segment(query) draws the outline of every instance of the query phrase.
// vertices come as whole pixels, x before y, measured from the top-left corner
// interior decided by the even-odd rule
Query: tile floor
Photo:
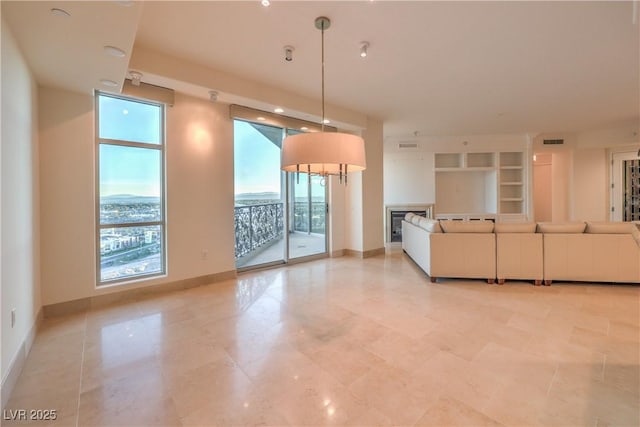
[[[449,280],[433,284],[400,252],[362,260],[346,257],[245,274],[234,280],[45,321],[6,409],[56,409],[58,417],[55,423],[39,422],[35,425],[104,426],[234,426],[239,425],[462,426],[640,426],[640,286],[556,284],[549,288],[510,281],[505,286],[489,285],[481,281]],[[20,424],[4,420],[3,425]]]

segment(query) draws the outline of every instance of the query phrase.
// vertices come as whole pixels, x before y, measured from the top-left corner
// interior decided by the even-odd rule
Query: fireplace
[[[385,215],[386,228],[385,239],[387,243],[397,243],[402,242],[402,221],[407,213],[413,213],[428,218],[433,218],[434,204],[412,204],[410,205],[386,205],[386,217]]]

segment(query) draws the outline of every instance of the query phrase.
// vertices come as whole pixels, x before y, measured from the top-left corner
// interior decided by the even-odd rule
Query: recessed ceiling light
[[[261,4],[265,7],[268,7],[270,4],[270,0],[261,0]]]
[[[51,8],[50,11],[51,14],[55,16],[64,17],[70,17],[71,15],[70,13],[63,9],[57,8]]]
[[[115,87],[118,86],[118,83],[112,80],[108,79],[101,79],[100,82],[102,84],[105,86],[111,87]]]
[[[108,54],[112,56],[119,57],[125,57],[126,53],[122,49],[112,46],[104,46],[104,51]]]
[[[308,129],[308,127],[304,126],[300,128],[302,131],[307,131]]]
[[[123,115],[128,115],[128,113],[129,113],[127,109],[123,109],[122,111]]]
[[[329,119],[324,119],[323,122],[324,124],[328,124],[331,123]]]
[[[279,114],[284,112],[284,110],[282,108],[278,107],[274,109],[274,112]]]
[[[264,117],[260,116],[256,118],[258,119],[257,120],[261,121],[265,121],[266,119]]]

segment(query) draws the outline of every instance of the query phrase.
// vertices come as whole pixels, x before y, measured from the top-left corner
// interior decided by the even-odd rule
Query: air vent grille
[[[418,148],[418,144],[414,142],[402,142],[398,143],[398,148],[401,149],[414,149]]]
[[[564,140],[562,139],[544,139],[543,142],[544,145],[560,145],[564,144]]]

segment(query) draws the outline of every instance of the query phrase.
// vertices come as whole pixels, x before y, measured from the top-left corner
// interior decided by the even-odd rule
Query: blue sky
[[[280,193],[280,180],[281,176],[280,165],[280,149],[248,123],[236,120],[234,124],[234,154],[235,194],[248,193],[273,192]]]
[[[160,151],[140,148],[102,144],[100,148],[100,193],[101,197],[119,194],[129,194],[141,196],[160,196],[160,180],[161,174]],[[159,144],[161,140],[161,110],[159,106],[136,102],[105,96],[99,96],[99,134],[100,138],[124,140],[154,144]]]

